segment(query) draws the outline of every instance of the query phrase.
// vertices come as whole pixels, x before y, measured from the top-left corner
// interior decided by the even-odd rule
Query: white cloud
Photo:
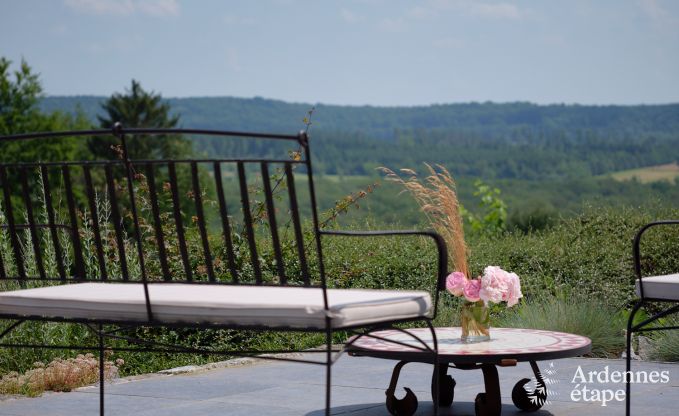
[[[365,17],[361,15],[356,14],[353,12],[347,9],[342,8],[340,12],[340,15],[343,20],[349,23],[356,23],[365,20]]]
[[[83,13],[101,15],[127,16],[135,14],[139,14],[157,17],[174,17],[180,15],[180,8],[177,0],[64,0],[65,5],[73,10]]]

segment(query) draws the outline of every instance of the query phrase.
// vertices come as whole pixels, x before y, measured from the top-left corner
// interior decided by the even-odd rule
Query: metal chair
[[[637,332],[645,332],[661,330],[679,329],[679,326],[648,326],[659,319],[679,311],[679,272],[673,274],[643,277],[641,269],[640,242],[644,233],[652,227],[670,225],[679,225],[679,220],[655,221],[645,225],[637,232],[633,244],[633,254],[636,279],[635,288],[639,299],[632,309],[627,323],[626,344],[626,372],[625,376],[626,390],[626,415],[630,416],[631,364],[631,353],[632,333]],[[654,302],[669,302],[674,304],[637,324],[634,324],[634,318],[637,312],[644,306]]]

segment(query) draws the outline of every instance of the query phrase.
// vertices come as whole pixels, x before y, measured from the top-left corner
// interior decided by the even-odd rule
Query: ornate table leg
[[[445,362],[439,365],[438,375],[435,371],[432,377],[431,390],[432,398],[434,398],[434,391],[435,385],[434,378],[438,376],[439,398],[439,406],[450,407],[452,404],[454,397],[454,388],[456,384],[455,380],[450,375],[446,374],[449,367]]]
[[[499,416],[501,413],[501,400],[498,374],[496,366],[493,364],[482,364],[481,368],[483,372],[485,388],[485,392],[477,394],[475,401],[475,412],[477,416]]]
[[[388,388],[385,393],[387,397],[386,400],[386,406],[391,415],[398,416],[412,416],[415,412],[418,406],[417,396],[407,387],[403,387],[407,395],[402,399],[397,399],[394,394],[395,394],[397,384],[401,369],[406,364],[410,362],[406,361],[399,361],[395,366],[392,373],[392,377]]]
[[[529,392],[523,386],[531,380],[525,377],[516,383],[512,391],[512,400],[517,408],[526,411],[536,411],[542,407],[546,400],[547,394],[546,386],[539,369],[535,361],[529,361],[536,380],[536,390]]]

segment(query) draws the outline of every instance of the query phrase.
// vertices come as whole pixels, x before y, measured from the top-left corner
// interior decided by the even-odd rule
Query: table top
[[[542,330],[518,328],[490,328],[490,341],[466,343],[461,340],[461,329],[457,327],[435,328],[438,344],[439,362],[458,363],[475,363],[498,362],[503,359],[514,359],[518,361],[536,361],[571,357],[591,352],[591,340],[586,337],[568,333]],[[407,333],[417,336],[431,348],[433,348],[432,336],[429,328],[412,328],[404,330],[386,330],[373,332],[370,334],[383,339],[378,339],[366,336],[352,338],[353,343],[347,349],[351,355],[411,361],[431,362],[431,352],[422,351],[423,345]],[[391,343],[387,340],[397,341],[402,344]]]

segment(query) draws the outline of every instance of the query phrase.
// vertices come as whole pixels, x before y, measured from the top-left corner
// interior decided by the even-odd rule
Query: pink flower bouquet
[[[515,305],[522,296],[519,278],[515,273],[510,273],[496,266],[487,266],[484,271],[483,275],[473,279],[468,279],[463,272],[453,272],[447,277],[446,288],[452,295],[464,297],[466,301],[461,307],[461,337],[464,342],[478,342],[490,340],[490,314],[487,307],[489,302],[498,303],[506,300],[508,307]]]
[[[489,266],[484,269],[483,275],[473,279],[468,279],[462,272],[453,272],[447,277],[446,286],[447,290],[455,296],[463,296],[467,301],[472,303],[481,301],[487,306],[489,302],[496,303],[506,301],[508,307],[515,305],[522,296],[519,278],[515,273],[510,273],[496,266]]]

